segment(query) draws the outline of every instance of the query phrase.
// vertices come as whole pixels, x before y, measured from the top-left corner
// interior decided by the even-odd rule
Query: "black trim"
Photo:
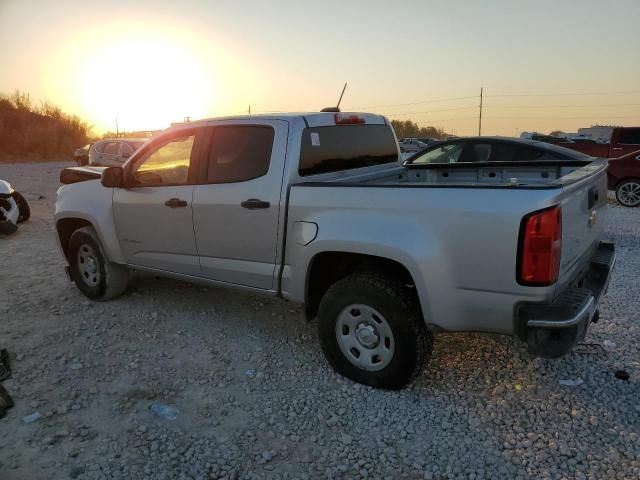
[[[526,282],[522,280],[522,259],[523,255],[525,227],[530,218],[539,214],[558,208],[560,209],[560,224],[562,229],[562,214],[560,203],[552,206],[529,213],[521,219],[518,238],[518,244],[516,260],[516,280],[519,285],[533,287],[542,287],[554,285],[558,280],[558,278],[552,282]],[[558,277],[559,277],[560,272],[558,272]]]

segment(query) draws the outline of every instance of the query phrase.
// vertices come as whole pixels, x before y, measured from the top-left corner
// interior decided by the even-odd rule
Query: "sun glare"
[[[181,121],[186,117],[198,118],[204,116],[215,101],[212,96],[216,90],[215,80],[195,52],[178,40],[160,37],[128,35],[120,38],[113,36],[93,45],[81,61],[80,76],[77,80],[79,99],[84,110],[96,121],[98,129],[115,130],[117,118],[120,130],[146,130],[164,128],[171,122]]]

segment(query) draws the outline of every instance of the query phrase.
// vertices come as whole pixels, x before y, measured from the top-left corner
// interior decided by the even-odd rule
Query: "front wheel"
[[[640,180],[632,179],[630,180],[625,180],[618,185],[615,192],[618,203],[626,207],[636,207],[640,205]]]
[[[376,273],[364,272],[350,275],[331,286],[321,300],[318,313],[318,330],[321,347],[329,362],[337,372],[357,382],[374,387],[400,389],[414,381],[431,355],[433,344],[432,334],[425,327],[418,303],[403,284]]]
[[[92,227],[84,227],[75,231],[70,238],[68,252],[71,278],[82,293],[90,299],[101,301],[112,299],[122,294],[127,289],[129,280],[129,273],[126,267],[114,264],[108,261],[96,232]]]

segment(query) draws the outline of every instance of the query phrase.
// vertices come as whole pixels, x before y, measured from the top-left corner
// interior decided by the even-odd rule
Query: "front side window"
[[[427,150],[411,162],[413,164],[436,164],[457,163],[465,144],[461,142],[443,145]]]
[[[207,183],[227,183],[248,181],[265,175],[269,168],[274,138],[274,129],[267,126],[221,126],[214,129],[212,142],[208,162]]]
[[[188,183],[188,174],[191,161],[191,156],[195,135],[191,134],[175,138],[153,150],[146,157],[137,167],[133,175],[135,185],[183,185]]]

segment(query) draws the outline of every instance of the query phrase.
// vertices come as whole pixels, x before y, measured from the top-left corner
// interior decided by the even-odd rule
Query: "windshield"
[[[333,126],[306,128],[303,132],[299,170],[299,175],[304,176],[346,170],[368,166],[394,163],[398,162],[398,147],[391,128],[387,125],[347,125],[343,126]]]

